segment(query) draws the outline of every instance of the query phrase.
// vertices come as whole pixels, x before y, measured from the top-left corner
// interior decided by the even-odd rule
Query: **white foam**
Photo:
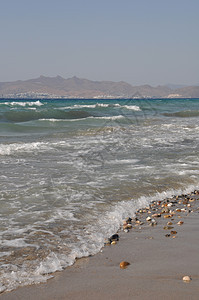
[[[123,115],[120,115],[116,116],[111,116],[97,117],[88,117],[91,118],[99,119],[110,120],[115,120],[125,118]]]
[[[66,245],[71,247],[71,251],[69,254],[57,253],[52,252],[40,263],[33,269],[28,268],[24,265],[20,267],[12,265],[9,266],[9,272],[4,272],[1,280],[0,291],[11,290],[21,285],[26,285],[34,283],[45,282],[47,279],[53,277],[50,274],[58,270],[60,271],[64,268],[73,264],[77,258],[93,255],[100,251],[104,244],[104,240],[108,238],[112,235],[117,232],[125,218],[134,216],[137,210],[138,209],[144,207],[154,200],[162,200],[177,194],[188,193],[194,190],[197,186],[190,186],[184,190],[171,190],[146,197],[140,197],[138,200],[134,199],[127,201],[123,201],[113,206],[104,214],[96,216],[96,221],[92,224],[87,225],[83,231],[80,231],[75,244],[70,243]],[[19,238],[17,244],[21,243]]]
[[[124,105],[123,107],[127,109],[137,111],[141,111],[140,107],[135,105],[131,106],[132,105]]]
[[[39,101],[34,101],[28,102],[30,101],[24,102],[19,102],[15,101],[11,102],[6,102],[0,104],[2,105],[17,106],[23,106],[21,107],[30,106],[42,106],[43,104],[38,100]]]
[[[35,150],[41,149],[41,147],[46,148],[47,144],[48,143],[40,142],[35,142],[31,143],[14,143],[9,145],[5,144],[0,145],[0,155],[11,155],[13,153],[25,151],[27,152],[31,152]]]
[[[0,245],[7,247],[28,247],[26,246],[34,247],[38,247],[36,246],[35,245],[26,243],[24,239],[22,238],[15,238],[17,239],[9,240],[2,240],[0,241]]]
[[[136,105],[121,105],[118,103],[114,104],[98,103],[96,104],[92,104],[88,105],[84,104],[80,105],[81,104],[76,104],[71,106],[67,106],[59,109],[73,109],[90,108],[96,108],[100,107],[102,108],[106,108],[110,107],[110,108],[114,107],[121,108],[125,108],[131,110],[137,111],[141,111],[140,107]]]

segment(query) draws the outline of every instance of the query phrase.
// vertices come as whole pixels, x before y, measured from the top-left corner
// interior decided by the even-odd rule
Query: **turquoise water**
[[[131,100],[127,99],[95,100],[78,99],[70,100],[15,100],[1,99],[0,104],[0,161],[1,165],[0,178],[0,258],[1,264],[0,269],[1,289],[12,289],[18,286],[43,281],[50,277],[52,272],[60,270],[74,263],[75,258],[85,256],[99,252],[104,243],[104,239],[116,232],[124,218],[134,213],[136,209],[155,199],[161,199],[173,194],[194,189],[199,186],[199,152],[198,148],[199,134],[199,99],[189,99]]]

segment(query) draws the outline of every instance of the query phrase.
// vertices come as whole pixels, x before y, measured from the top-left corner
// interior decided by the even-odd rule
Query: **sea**
[[[124,219],[134,215],[137,209],[149,204],[152,200],[162,200],[173,195],[190,192],[199,187],[199,99],[49,99],[0,99],[0,292],[12,290],[20,286],[43,282],[52,277],[54,271],[60,271],[74,263],[76,259],[96,254],[103,248],[105,240],[118,231]]]

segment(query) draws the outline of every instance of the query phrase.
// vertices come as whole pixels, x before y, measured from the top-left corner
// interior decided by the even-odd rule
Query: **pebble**
[[[130,265],[130,263],[126,261],[122,261],[121,263],[120,261],[120,268],[123,269],[127,268],[128,265]]]
[[[173,223],[171,222],[167,222],[167,225],[173,225]]]
[[[170,233],[173,235],[177,234],[177,231],[171,231]]]
[[[119,235],[117,234],[115,234],[111,236],[110,240],[111,242],[114,241],[118,241],[119,239]]]
[[[176,224],[179,225],[181,225],[185,222],[181,221],[180,221]]]
[[[146,219],[147,221],[151,221],[151,217],[148,216]]]
[[[192,280],[191,277],[186,275],[187,276],[185,276],[181,279],[186,282],[190,282]]]
[[[171,218],[173,216],[169,215],[165,215],[164,218]]]
[[[170,230],[174,227],[170,226],[164,226],[163,229],[166,230]]]
[[[153,219],[154,217],[158,218],[156,217],[161,217],[161,214],[157,213],[156,213],[152,215]]]

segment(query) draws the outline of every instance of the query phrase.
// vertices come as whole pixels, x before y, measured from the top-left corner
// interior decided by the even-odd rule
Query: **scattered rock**
[[[133,219],[129,217],[126,221],[128,224],[131,224],[132,220]]]
[[[174,228],[171,226],[164,226],[163,229],[166,230],[170,230]]]
[[[192,280],[191,277],[186,275],[187,276],[185,276],[181,279],[186,282],[190,282]]]
[[[164,207],[161,212],[164,213],[169,213],[169,208],[168,207]]]
[[[171,215],[165,215],[164,218],[171,218],[173,216]]]
[[[167,225],[173,225],[173,223],[171,222],[167,222]]]
[[[176,235],[177,233],[177,231],[172,231],[170,232],[172,235]]]
[[[151,221],[151,217],[148,216],[146,219],[147,221]]]
[[[176,224],[179,225],[181,225],[185,222],[181,221],[180,221]]]
[[[111,236],[110,240],[111,242],[114,241],[119,241],[119,235],[117,234],[115,234]]]
[[[115,245],[117,242],[115,240],[111,242],[111,245]]]
[[[126,261],[122,261],[121,263],[120,261],[120,268],[123,269],[127,268],[128,265],[129,267],[130,263]]]
[[[166,234],[165,237],[170,237],[170,234]]]
[[[155,217],[156,218],[161,217],[161,214],[160,213],[156,213],[152,215],[153,219]]]

